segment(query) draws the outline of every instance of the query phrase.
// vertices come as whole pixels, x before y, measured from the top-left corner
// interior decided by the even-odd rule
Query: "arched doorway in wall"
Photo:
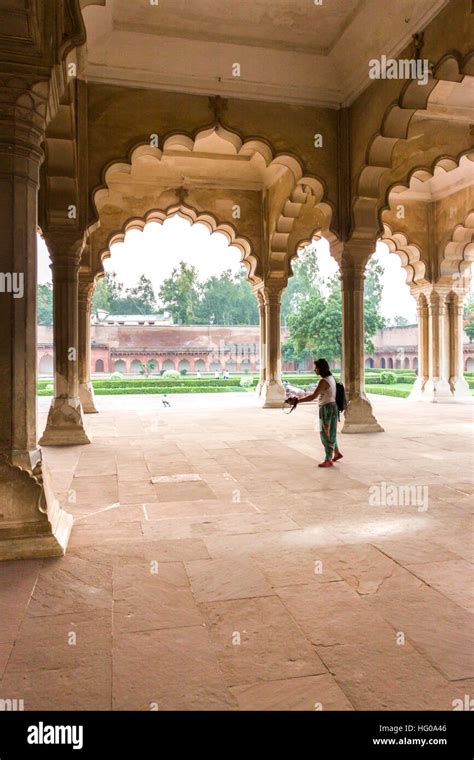
[[[125,361],[120,359],[114,362],[114,370],[115,372],[126,373],[127,370]]]
[[[195,372],[205,373],[206,371],[206,364],[204,360],[202,359],[195,359],[194,366],[195,368]]]
[[[387,368],[386,367],[386,361],[384,357],[382,357],[380,361],[380,367],[383,369]]]
[[[407,355],[403,361],[403,368],[408,369],[410,368],[410,359]]]
[[[132,374],[141,374],[142,364],[141,360],[135,359],[130,363],[130,367],[129,372]]]
[[[413,370],[417,370],[418,368],[418,357],[414,356],[412,362],[412,368]]]
[[[95,363],[95,372],[98,373],[103,373],[104,371],[104,363],[102,359],[97,359]]]
[[[190,363],[187,359],[183,359],[179,361],[178,367],[178,371],[188,373],[190,368]]]
[[[474,358],[470,357],[466,360],[466,371],[471,372],[473,372],[474,370]]]
[[[168,359],[163,362],[163,363],[162,367],[163,371],[171,370],[175,370],[176,369],[174,361]]]
[[[394,368],[394,364],[393,359],[394,358],[390,357],[388,359],[388,369],[392,369]]]
[[[372,358],[367,358],[365,362],[365,367],[368,368],[373,368],[374,366],[374,359]]]
[[[46,354],[41,357],[39,364],[39,375],[52,376],[54,371],[53,356],[49,354]]]

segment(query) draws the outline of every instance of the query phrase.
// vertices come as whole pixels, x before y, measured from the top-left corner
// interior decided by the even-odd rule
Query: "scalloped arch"
[[[410,243],[406,235],[401,232],[394,232],[388,223],[383,223],[383,233],[379,240],[387,245],[391,253],[398,254],[402,265],[406,273],[406,283],[410,286],[429,284],[426,278],[426,266],[421,257],[421,250],[417,245]]]
[[[440,266],[440,272],[442,277],[447,276],[466,275],[470,277],[471,266],[474,261],[474,208],[468,212],[462,223],[457,225],[454,229],[450,239],[444,248],[443,257]]]
[[[443,155],[438,157],[429,165],[418,165],[410,169],[402,180],[398,180],[388,187],[385,194],[384,203],[380,208],[380,216],[385,211],[390,209],[389,196],[395,190],[404,190],[409,188],[412,178],[418,179],[423,182],[434,176],[436,170],[439,167],[446,172],[456,169],[464,157],[473,162],[474,162],[474,151],[470,149],[464,150],[457,156],[449,156]]]
[[[177,215],[193,224],[204,224],[211,234],[217,232],[224,234],[228,241],[228,244],[237,247],[241,253],[241,260],[247,268],[247,278],[252,285],[259,283],[260,279],[256,273],[258,262],[257,256],[252,250],[252,245],[248,239],[239,235],[235,227],[229,223],[220,223],[212,213],[206,212],[199,212],[195,209],[185,204],[175,204],[164,210],[154,209],[149,211],[142,217],[132,217],[125,222],[120,231],[111,234],[108,238],[106,246],[99,251],[99,257],[101,261],[110,257],[110,247],[117,242],[123,242],[128,231],[134,229],[142,231],[148,223],[154,222],[162,225],[167,220]]]
[[[355,231],[371,228],[375,225],[381,228],[381,212],[385,209],[389,191],[381,201],[379,192],[381,178],[392,168],[392,157],[395,146],[399,140],[407,140],[411,120],[417,111],[426,110],[430,96],[439,81],[461,82],[465,76],[474,76],[474,57],[471,53],[463,57],[456,51],[451,51],[442,57],[433,69],[433,73],[426,84],[419,84],[414,80],[407,82],[402,89],[398,100],[389,105],[383,117],[380,131],[373,135],[367,147],[365,163],[359,174],[356,183],[355,199],[352,207],[354,227]],[[463,150],[458,157],[444,157],[458,162],[462,155],[469,151]]]
[[[153,159],[160,163],[167,148],[185,155],[193,152],[208,153],[216,152],[237,156],[247,156],[261,168],[268,186],[282,171],[288,172],[292,188],[290,193],[282,203],[270,242],[270,255],[269,268],[285,272],[289,270],[289,259],[292,254],[288,248],[290,235],[305,206],[319,209],[325,222],[324,229],[329,230],[333,214],[333,207],[326,199],[326,189],[322,181],[313,175],[305,175],[302,161],[297,157],[288,153],[275,153],[267,140],[254,137],[244,140],[237,132],[227,129],[218,122],[215,126],[198,129],[194,137],[186,133],[173,132],[164,139],[162,148],[141,143],[132,149],[127,160],[122,159],[108,164],[103,173],[103,184],[93,192],[93,198],[99,217],[101,206],[114,197],[108,183],[115,173],[131,174],[134,163],[145,157]]]

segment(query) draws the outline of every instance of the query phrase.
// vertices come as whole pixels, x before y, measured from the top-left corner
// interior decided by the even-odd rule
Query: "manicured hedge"
[[[370,385],[366,385],[365,388],[366,393],[404,398],[407,398],[410,394],[410,389],[398,388],[395,386]]]
[[[199,393],[214,393],[237,392],[242,392],[241,386],[232,386],[228,386],[201,388],[197,387],[185,388],[181,386],[171,386],[166,389],[166,394]],[[141,388],[139,387],[130,388],[122,386],[116,389],[106,388],[98,389],[95,395],[140,395],[144,394],[151,395],[163,395],[162,389],[151,388],[146,386]]]

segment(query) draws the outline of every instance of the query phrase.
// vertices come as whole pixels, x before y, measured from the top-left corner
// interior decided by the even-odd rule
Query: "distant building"
[[[208,373],[220,372],[226,369],[230,372],[257,372],[259,368],[259,350],[260,326],[174,325],[168,321],[170,315],[150,316],[110,316],[91,326],[91,366],[93,374],[110,373],[117,371],[127,374],[138,375],[142,363],[152,360],[157,364],[154,372],[170,369],[181,371]],[[392,327],[379,331],[373,338],[375,353],[366,357],[366,367],[417,369],[418,364],[416,324],[405,327]],[[38,374],[53,375],[53,342],[52,327],[38,325]],[[474,344],[470,344],[465,335],[464,352],[464,365],[466,370],[474,370]],[[282,362],[283,371],[310,370],[314,367],[309,358],[306,362]],[[287,339],[287,329],[282,327],[281,340]]]

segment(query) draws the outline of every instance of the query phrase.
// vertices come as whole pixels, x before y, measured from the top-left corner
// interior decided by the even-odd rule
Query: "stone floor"
[[[316,468],[322,453],[314,426],[315,406],[300,407],[293,415],[256,408],[251,395],[173,397],[171,409],[162,409],[158,397],[98,397],[99,414],[86,417],[93,445],[44,450],[60,499],[74,515],[75,523],[67,555],[61,559],[1,563],[0,567],[0,699],[23,699],[26,710],[82,709],[289,710],[453,709],[453,701],[474,694],[472,549],[470,514],[472,507],[472,407],[425,404],[374,396],[373,405],[386,433],[339,437],[345,459],[329,471]],[[418,485],[407,504],[397,485]],[[44,423],[48,399],[40,399],[40,431]]]

